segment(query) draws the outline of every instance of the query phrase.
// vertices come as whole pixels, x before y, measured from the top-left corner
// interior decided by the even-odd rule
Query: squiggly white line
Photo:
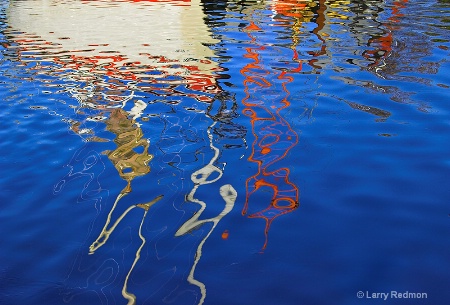
[[[174,236],[181,236],[201,225],[207,222],[211,222],[214,224],[206,236],[202,239],[197,248],[193,265],[188,276],[188,282],[200,288],[201,298],[198,305],[202,305],[206,297],[206,286],[201,282],[194,278],[195,269],[202,255],[202,247],[217,225],[219,221],[233,209],[237,196],[236,190],[229,184],[223,185],[220,189],[220,194],[225,202],[225,207],[217,216],[209,219],[199,220],[199,218],[206,208],[206,203],[193,197],[200,185],[213,183],[220,179],[223,173],[221,169],[213,165],[217,160],[219,156],[219,150],[213,145],[212,136],[210,130],[217,123],[215,122],[207,129],[211,149],[214,150],[214,155],[210,162],[202,168],[198,170],[191,175],[191,179],[195,185],[187,197],[188,201],[194,202],[200,205],[200,210],[197,212],[178,229]],[[207,180],[209,176],[214,173],[218,173],[218,177],[211,180]]]

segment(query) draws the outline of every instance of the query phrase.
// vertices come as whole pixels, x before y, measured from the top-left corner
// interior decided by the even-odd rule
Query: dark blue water
[[[144,1],[13,0],[1,2],[0,33],[0,91],[2,107],[0,114],[0,205],[0,305],[183,304],[241,305],[414,304],[444,305],[450,303],[450,103],[450,5],[448,1],[393,0],[349,1]]]

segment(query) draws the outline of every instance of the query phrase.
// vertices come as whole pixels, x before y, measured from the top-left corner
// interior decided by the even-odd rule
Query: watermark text
[[[363,299],[378,299],[386,301],[386,300],[391,299],[427,299],[428,297],[427,293],[423,292],[396,291],[394,290],[387,292],[373,292],[369,291],[365,290],[367,291],[358,291],[356,295],[357,295],[358,298]]]

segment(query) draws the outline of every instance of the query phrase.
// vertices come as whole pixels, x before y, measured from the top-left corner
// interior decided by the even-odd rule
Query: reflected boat
[[[131,181],[138,176],[146,175],[150,170],[148,164],[153,157],[148,152],[149,145],[148,141],[142,138],[143,134],[141,129],[135,125],[133,120],[128,118],[128,113],[122,109],[114,109],[106,123],[108,130],[114,133],[116,137],[114,141],[118,147],[114,150],[104,152],[108,157],[118,171],[121,178],[125,180],[127,184],[117,197],[108,215],[103,229],[97,239],[93,242],[89,248],[89,254],[94,254],[99,248],[105,244],[112,233],[125,216],[134,208],[138,207],[143,209],[144,211],[139,227],[138,234],[142,242],[135,255],[135,259],[132,264],[126,276],[122,290],[123,297],[128,300],[128,305],[135,304],[136,300],[136,296],[128,291],[128,280],[136,264],[140,258],[140,253],[146,242],[145,238],[142,234],[142,226],[145,218],[150,207],[163,198],[163,195],[156,196],[151,202],[134,204],[127,208],[117,219],[114,224],[110,226],[112,215],[118,203],[123,197],[131,192]],[[140,154],[134,151],[140,147],[144,148]]]
[[[125,57],[127,62],[134,62],[139,61],[143,64],[158,63],[147,55],[163,56],[170,60],[187,64],[194,64],[202,70],[210,70],[211,66],[202,59],[215,56],[212,50],[205,45],[219,42],[212,38],[206,26],[203,21],[204,15],[198,0],[186,1],[154,1],[150,0],[134,1],[112,0],[108,1],[50,0],[33,0],[29,1],[12,1],[8,9],[8,27],[15,32],[20,32],[34,35],[41,43],[52,42],[46,50],[48,58],[54,55],[60,57],[65,55],[90,56],[99,56],[110,53],[119,54]]]
[[[146,175],[150,172],[150,163],[153,157],[149,152],[149,141],[145,139],[139,120],[144,121],[143,112],[152,101],[148,101],[148,96],[167,97],[179,96],[191,98],[203,103],[210,103],[221,91],[216,82],[218,65],[213,59],[215,55],[208,45],[216,43],[203,21],[204,15],[199,1],[135,1],[115,0],[111,1],[37,0],[24,3],[12,2],[8,10],[9,27],[6,32],[11,43],[8,47],[17,54],[17,58],[23,63],[32,65],[37,62],[39,72],[72,80],[82,84],[63,88],[79,103],[75,107],[79,119],[67,119],[71,130],[86,141],[109,142],[108,139],[97,137],[93,129],[88,127],[91,122],[105,122],[107,131],[115,135],[116,149],[104,152],[126,184],[117,196],[107,216],[104,226],[97,238],[89,247],[89,254],[94,254],[107,243],[110,236],[129,213],[136,207],[144,209],[138,232],[141,243],[122,286],[122,296],[131,304],[136,304],[136,296],[128,290],[129,278],[139,259],[146,240],[142,233],[142,226],[150,207],[161,200],[164,195],[158,195],[150,202],[132,204],[117,217],[113,215],[121,199],[132,192],[131,182],[134,178]],[[238,194],[230,184],[221,185],[219,194],[225,203],[224,210],[214,218],[198,220],[207,207],[207,203],[198,199],[193,195],[201,185],[219,181],[222,171],[214,164],[219,156],[219,149],[214,146],[211,131],[215,123],[208,127],[210,146],[214,154],[210,162],[192,174],[192,180],[195,186],[187,197],[187,201],[199,204],[201,208],[176,231],[175,236],[182,236],[208,222],[214,224],[197,247],[196,255],[188,279],[189,283],[198,287],[202,295],[198,303],[203,304],[206,294],[206,286],[194,277],[195,269],[201,257],[202,247],[220,220],[232,210]],[[208,182],[207,176],[219,171],[220,175]],[[169,136],[162,135],[161,140],[170,139]],[[64,186],[61,182],[58,191]],[[195,108],[186,108],[196,112]],[[174,127],[182,127],[177,123]]]
[[[9,49],[15,49],[21,61],[43,61],[54,62],[62,66],[58,72],[70,71],[78,73],[78,78],[83,79],[83,72],[126,80],[140,81],[140,89],[158,93],[158,88],[154,86],[155,81],[164,81],[169,85],[177,84],[176,80],[166,80],[171,77],[183,78],[177,82],[193,90],[213,94],[219,93],[215,80],[215,72],[219,69],[217,63],[212,60],[215,56],[208,45],[219,42],[212,38],[203,20],[204,15],[199,0],[187,1],[125,1],[121,0],[103,1],[51,0],[34,0],[25,2],[15,1],[10,4],[7,12],[9,25],[6,33],[11,43]],[[201,101],[211,101],[208,97],[197,95]],[[170,90],[161,90],[163,94],[170,94]]]
[[[106,0],[9,0],[0,5],[1,63],[3,151],[2,220],[6,250],[0,268],[0,295],[5,304],[270,304],[297,305],[300,300],[321,305],[333,302],[340,304],[356,302],[355,292],[364,287],[386,287],[424,291],[429,302],[444,305],[450,293],[433,284],[433,279],[445,283],[449,276],[442,267],[449,264],[442,246],[450,230],[441,212],[448,208],[449,191],[441,186],[450,168],[445,136],[450,135],[448,92],[449,20],[441,13],[450,11],[449,1],[365,0],[175,1]],[[103,33],[97,28],[80,36],[71,28],[48,19],[59,8],[71,25],[71,9],[84,28],[90,22],[110,21],[113,30]],[[157,30],[141,14],[156,18]],[[175,26],[163,28],[161,18]],[[8,2],[10,20],[4,19]],[[411,273],[424,275],[420,279],[410,277]],[[62,28],[45,29],[45,24]],[[181,22],[184,17],[199,20]],[[291,283],[303,283],[299,290]]]

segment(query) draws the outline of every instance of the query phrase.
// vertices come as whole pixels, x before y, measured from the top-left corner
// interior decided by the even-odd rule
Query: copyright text
[[[391,299],[427,299],[428,295],[424,292],[413,292],[405,291],[399,292],[401,291],[380,292],[360,291],[357,292],[357,297],[361,299],[363,298],[366,299],[378,299],[386,301],[386,300]]]

